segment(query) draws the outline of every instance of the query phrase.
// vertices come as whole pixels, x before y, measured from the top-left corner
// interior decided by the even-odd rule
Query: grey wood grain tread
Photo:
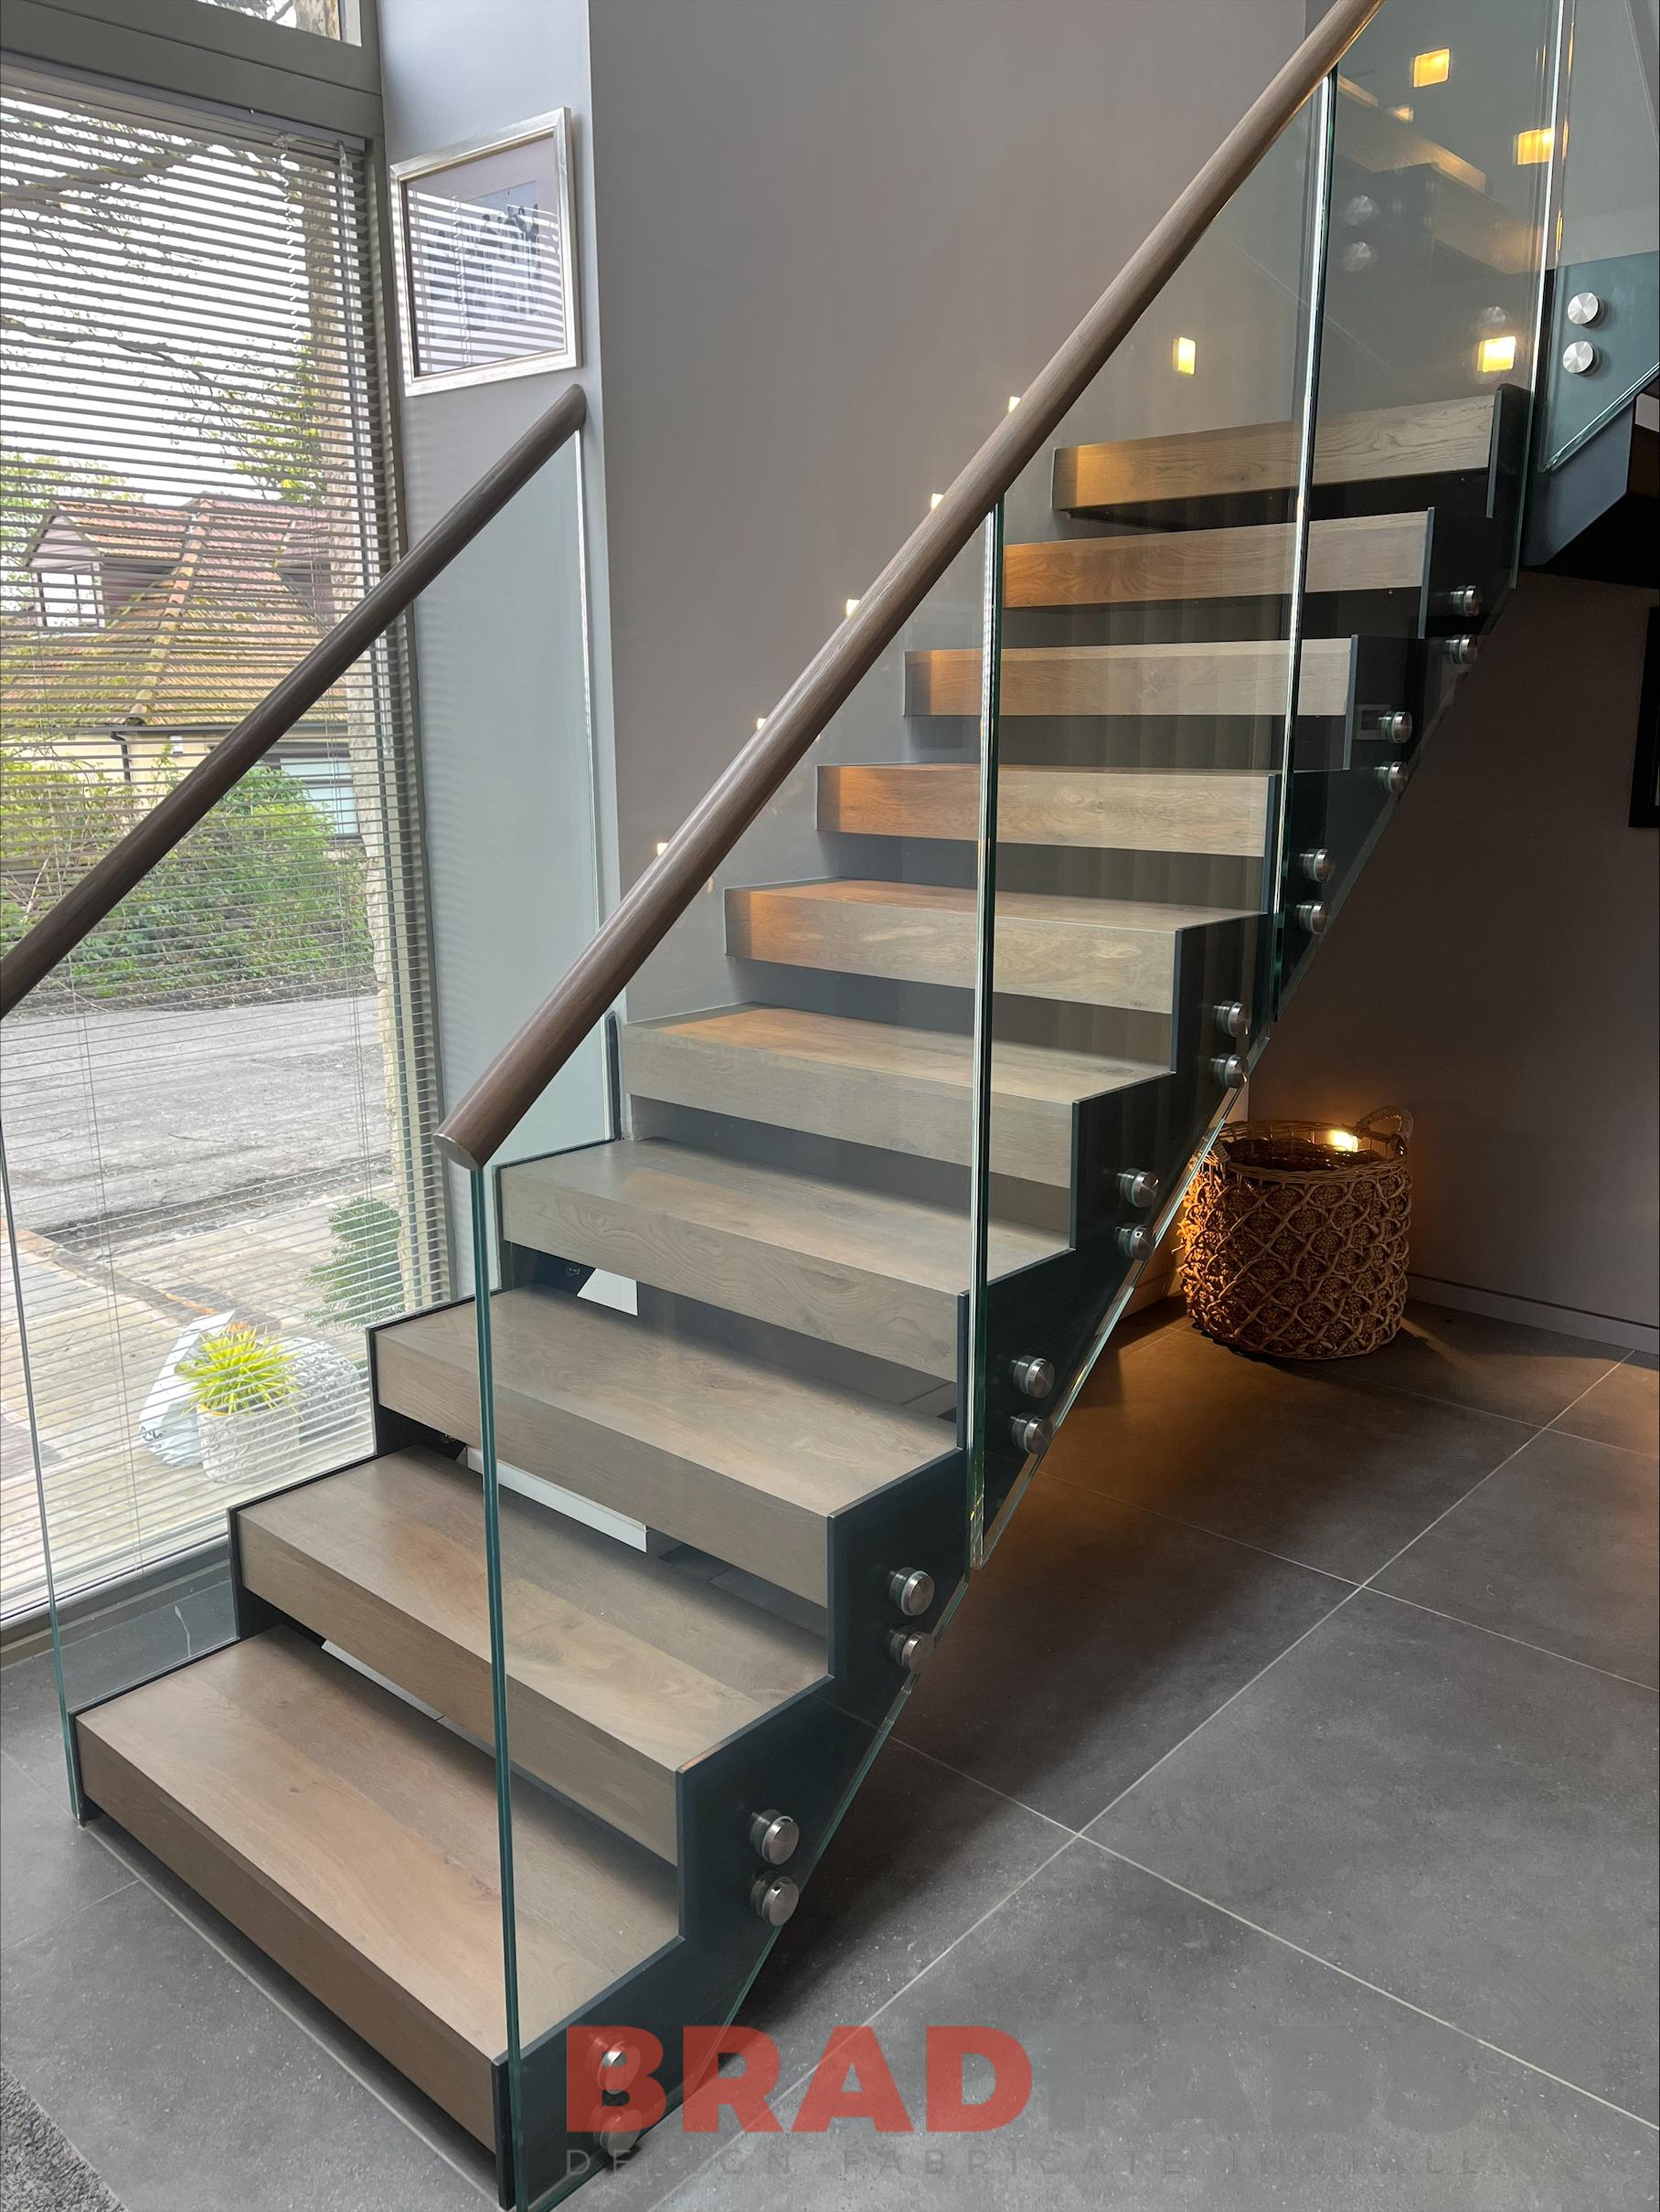
[[[500,1457],[822,1605],[826,1598],[828,1516],[941,1455],[944,1435],[940,1424],[668,1332],[589,1302],[535,1288],[497,1293],[491,1302],[496,1441]],[[402,1321],[378,1334],[377,1377],[383,1404],[474,1446],[480,1444],[474,1314],[471,1301]]]
[[[848,1143],[962,1164],[970,1159],[974,1069],[968,1036],[762,1005],[742,1005],[661,1022],[628,1025],[622,1039],[624,1081],[633,1094],[705,1111],[771,1123]],[[1078,1102],[1161,1078],[1167,1070],[1149,1063],[998,1040],[993,1048],[992,1165],[999,1173],[1064,1188],[1071,1180],[1073,1109]]]
[[[1006,765],[997,774],[996,833],[999,843],[1262,857],[1264,854],[1272,778],[1248,771],[1180,771]],[[972,842],[978,837],[981,777],[977,764],[826,765],[818,771],[817,819],[822,831]]]
[[[1093,606],[1284,595],[1291,590],[1297,529],[1290,523],[1163,532],[1138,531],[1008,546],[1006,554],[1006,605],[1016,608]],[[1420,590],[1424,580],[1431,521],[1427,512],[1315,519],[1309,534],[1307,590],[1312,593]]]
[[[952,1377],[957,1367],[957,1306],[970,1279],[970,1224],[965,1212],[855,1188],[819,1176],[754,1165],[661,1141],[623,1140],[506,1168],[502,1175],[501,1197],[505,1232],[513,1241],[690,1296],[937,1376]],[[988,1231],[992,1274],[1005,1273],[1064,1250],[1063,1240],[1029,1228],[993,1221]]]
[[[726,892],[727,949],[734,957],[908,981],[972,988],[977,947],[976,895],[973,888],[856,879],[829,880]],[[1174,1005],[1177,932],[1244,918],[1242,909],[1008,891],[996,897],[996,988],[1002,992],[1044,999],[1165,1013]]]
[[[291,1630],[277,1629],[222,1650],[85,1714],[76,1722],[84,1777],[90,1798],[483,2142],[494,2143],[491,2068],[505,2047],[495,1781],[492,1759]],[[661,1860],[593,1820],[525,1788],[515,1801],[520,2004],[526,2037],[555,2026],[677,1934],[675,1877]]]
[[[1195,498],[1282,491],[1296,486],[1301,468],[1302,426],[1298,420],[1238,426],[1056,449],[1053,468],[1053,505],[1061,511],[1097,512]],[[1325,417],[1316,427],[1314,478],[1319,485],[1484,471],[1490,465],[1498,395],[1485,392],[1460,399],[1403,405]]]
[[[668,1860],[676,1857],[676,1771],[825,1674],[824,1640],[733,1595],[504,1489],[500,1494],[504,1630],[507,1653],[509,1739],[514,1761]],[[482,1482],[464,1465],[419,1448],[382,1456],[244,1508],[238,1517],[239,1556],[246,1587],[485,1741],[494,1737]]]
[[[1283,718],[1289,685],[1290,647],[1284,640],[1225,640],[1112,645],[1064,645],[1005,649],[1000,658],[999,710],[1006,717],[1096,716]],[[906,715],[917,717],[979,715],[981,655],[976,649],[945,648],[906,653]],[[1342,716],[1347,709],[1354,654],[1352,640],[1311,638],[1304,642],[1298,694],[1299,709],[1308,715]]]

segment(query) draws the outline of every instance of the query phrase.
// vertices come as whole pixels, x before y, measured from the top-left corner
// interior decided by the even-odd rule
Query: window
[[[351,36],[342,0],[204,0],[204,4],[228,9],[270,23],[282,25],[338,40]]]
[[[54,1578],[62,1598],[223,1537],[226,1505],[369,1449],[365,1327],[447,1293],[442,1193],[428,1133],[436,1100],[407,676],[397,638],[353,670],[5,1023],[0,1077],[20,1314],[6,1266],[0,1400],[0,1602],[10,1615],[46,1595],[20,1329],[27,1345]],[[0,102],[7,316],[0,338],[7,399],[0,498],[0,926],[9,942],[288,672],[375,580],[391,536],[365,154],[357,144],[110,91],[8,78]],[[226,1483],[207,1462],[181,1356],[227,1318],[275,1343],[293,1377],[296,1421]]]
[[[42,628],[80,629],[98,626],[103,618],[98,570],[90,568],[40,572],[37,579],[37,604]]]
[[[333,836],[350,839],[359,833],[350,760],[343,751],[329,755],[297,754],[281,746],[274,755],[277,764],[300,788],[328,825]]]

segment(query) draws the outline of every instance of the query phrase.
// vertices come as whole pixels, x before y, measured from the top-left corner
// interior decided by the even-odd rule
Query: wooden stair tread
[[[1052,504],[1061,511],[1084,512],[1189,499],[1286,490],[1297,485],[1301,466],[1302,424],[1284,420],[1056,449]],[[1486,392],[1452,400],[1421,402],[1325,418],[1316,428],[1314,479],[1319,485],[1487,470],[1491,455],[1498,395]]]
[[[821,1177],[726,1159],[665,1142],[623,1140],[507,1168],[501,1178],[504,1228],[512,1241],[629,1276],[936,1375],[955,1374],[957,1302],[971,1275],[970,1224],[963,1211],[857,1189]],[[995,1220],[989,1227],[990,1266],[998,1276],[1065,1250],[1063,1238]]]
[[[1290,647],[1285,640],[1224,640],[1111,645],[1069,645],[1004,649],[999,670],[1000,711],[1006,716],[1189,716],[1283,717],[1286,704]],[[910,716],[979,715],[981,654],[975,648],[909,651],[906,656],[906,713]],[[1348,638],[1304,641],[1298,699],[1300,710],[1308,715],[1343,715],[1348,704],[1353,643]]]
[[[1544,254],[1537,225],[1490,195],[1486,174],[1382,105],[1362,86],[1339,75],[1341,100],[1336,125],[1337,146],[1341,157],[1371,173],[1382,175],[1416,169],[1435,170],[1439,190],[1430,220],[1434,238],[1497,272],[1524,276],[1538,268]]]
[[[509,1673],[509,1739],[515,1761],[670,1860],[676,1855],[674,1771],[824,1675],[823,1640],[737,1597],[504,1490],[501,1494],[504,1622]],[[455,1722],[488,1740],[493,1734],[482,1484],[465,1466],[420,1448],[385,1455],[244,1508],[237,1518],[242,1573],[247,1587]]]
[[[535,1288],[496,1293],[491,1306],[497,1447],[502,1458],[821,1603],[825,1602],[826,1517],[939,1456],[945,1434],[937,1423],[662,1330],[593,1303]],[[378,1335],[378,1375],[382,1403],[474,1446],[479,1444],[475,1322],[471,1301],[396,1323]]]
[[[1263,855],[1272,779],[1261,771],[1236,771],[1194,772],[1016,765],[998,770],[996,833],[999,843],[1075,845],[1101,849],[1228,854],[1259,858]],[[828,765],[818,770],[818,826],[831,832],[969,841],[978,837],[981,775],[976,764]]]
[[[965,988],[973,985],[977,948],[976,896],[974,888],[847,879],[727,891],[727,948],[734,957]],[[1242,909],[1020,892],[998,894],[995,983],[998,991],[1059,1001],[1168,1013],[1174,1002],[1177,931],[1245,918]]]
[[[1048,924],[1059,928],[1144,932],[1163,937],[1177,930],[1240,918],[1243,909],[1062,894],[1002,891],[995,899],[996,919]],[[797,883],[728,890],[728,900],[771,902],[781,900],[846,907],[888,909],[974,920],[977,897],[974,888],[856,878],[828,878]]]
[[[745,1005],[624,1028],[622,1040],[625,1082],[636,1094],[708,1111],[764,1121],[842,1141],[932,1158],[966,1163],[970,1154],[974,1065],[969,1037],[779,1007]],[[1073,1104],[1157,1078],[1167,1072],[1159,1065],[999,1040],[993,1048],[992,1165],[1000,1172],[1064,1187],[1070,1180]]]
[[[277,1629],[230,1646],[82,1715],[76,1725],[90,1796],[479,2137],[494,2142],[490,2067],[505,2050],[495,1780],[492,1759],[289,1629]],[[515,1804],[520,2000],[527,2038],[554,2026],[677,1934],[675,1878],[661,1861],[584,1815],[524,1790]]]
[[[1006,551],[1006,604],[1010,607],[1091,606],[1289,594],[1296,539],[1296,526],[1287,523],[1156,533],[1140,532],[1015,545]],[[1431,526],[1428,512],[1316,519],[1310,530],[1307,588],[1311,593],[1420,589],[1423,581]]]

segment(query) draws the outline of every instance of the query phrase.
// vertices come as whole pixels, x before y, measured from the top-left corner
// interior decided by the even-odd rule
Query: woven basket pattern
[[[1185,1292],[1192,1319],[1208,1337],[1245,1350],[1284,1358],[1324,1360],[1363,1356],[1389,1342],[1401,1325],[1407,1296],[1410,1180],[1402,1139],[1363,1135],[1360,1152],[1343,1151],[1323,1141],[1331,1133],[1314,1124],[1247,1122],[1224,1131],[1187,1195],[1183,1250]]]

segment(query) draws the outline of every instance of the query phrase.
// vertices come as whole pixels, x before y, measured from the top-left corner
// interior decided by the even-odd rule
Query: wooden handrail
[[[1033,459],[1226,204],[1381,6],[1384,0],[1339,0],[1273,80],[922,522],[616,908],[545,1002],[474,1083],[437,1132],[445,1156],[468,1170],[484,1166],[696,896],[1028,463]]]
[[[0,1016],[10,1012],[298,721],[515,495],[580,428],[586,417],[585,394],[576,386],[569,388],[509,451],[390,569],[308,654],[35,924],[0,964]]]

